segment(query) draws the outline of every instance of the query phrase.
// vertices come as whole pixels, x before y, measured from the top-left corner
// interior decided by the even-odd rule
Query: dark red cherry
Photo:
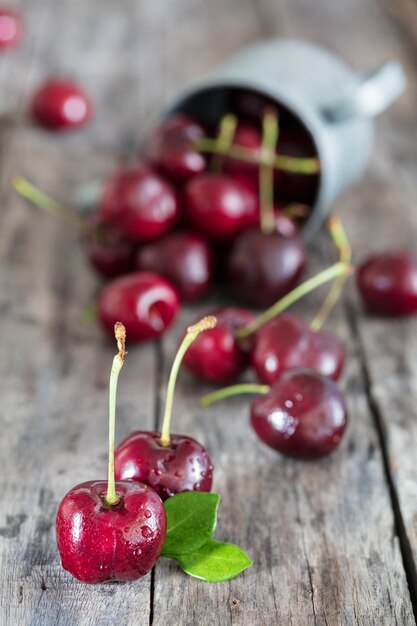
[[[253,344],[251,359],[252,365],[260,382],[270,384],[279,379],[286,370],[301,367],[308,367],[327,377],[337,380],[340,376],[343,370],[345,355],[344,347],[337,337],[321,331],[312,331],[306,322],[296,314],[284,313],[270,321],[257,332]]]
[[[232,238],[249,224],[258,213],[256,195],[246,186],[239,181],[222,174],[207,173],[197,176],[188,182],[185,188],[184,196],[186,215],[190,223],[201,233],[211,239],[218,241]]]
[[[212,312],[217,320],[217,326],[201,334],[188,349],[183,361],[186,368],[199,378],[218,384],[226,384],[232,381],[242,374],[249,364],[251,343],[238,341],[235,336],[235,331],[253,321],[254,315],[246,310],[233,307],[228,307]]]
[[[151,168],[143,163],[122,169],[110,176],[105,184],[99,207],[101,216],[105,222],[116,227],[128,238],[142,242],[156,239],[170,230],[176,222],[178,215],[178,200],[176,192],[173,187]]]
[[[113,337],[114,325],[119,319],[123,319],[129,338],[131,342],[139,342],[160,336],[174,321],[179,309],[179,297],[175,288],[169,281],[155,273],[147,272],[136,272],[123,277],[117,278],[107,284],[104,288],[98,300],[98,318],[103,328]]]
[[[93,229],[84,237],[84,245],[87,256],[91,265],[98,273],[107,278],[112,278],[133,271],[135,265],[136,245],[130,240],[123,236],[120,232],[104,223],[98,214],[94,214],[88,219]]]
[[[32,101],[32,114],[36,121],[41,125],[52,130],[59,130],[74,129],[85,125],[90,119],[92,115],[92,104],[83,89],[73,81],[68,79],[51,78],[42,85],[35,94]]]
[[[175,284],[183,301],[190,301],[198,299],[206,295],[212,286],[214,271],[214,261],[213,254],[209,245],[200,235],[188,232],[175,232],[167,235],[158,241],[149,243],[139,249],[137,256],[137,269],[153,271],[165,276]]]
[[[23,23],[21,13],[15,8],[3,6],[0,9],[0,51],[15,47],[20,43],[23,33]]]
[[[233,293],[241,301],[247,304],[258,307],[266,307],[270,306],[295,287],[302,277],[306,264],[306,254],[304,246],[299,236],[285,237],[277,233],[266,235],[256,228],[251,228],[238,235],[233,243],[227,262],[227,272],[228,282]]]
[[[212,484],[213,465],[204,447],[189,436],[170,434],[171,442],[170,446],[165,447],[160,444],[160,434],[155,432],[139,431],[131,434],[117,447],[115,454],[115,475],[118,480],[130,480],[139,481],[149,485],[156,491],[163,500],[177,493],[188,491],[200,491],[209,492]]]
[[[195,148],[193,143],[206,136],[206,129],[194,119],[182,114],[177,114],[170,117],[157,127],[146,140],[144,148],[144,155],[155,167],[169,178],[178,183],[182,183],[194,176],[205,171],[207,167],[207,157]]]
[[[116,490],[121,499],[117,505],[109,507],[103,503],[107,488],[107,481],[89,481],[78,485],[69,491],[60,504],[56,519],[56,537],[63,567],[79,580],[86,583],[101,583],[107,581],[131,581],[139,579],[149,572],[155,564],[162,550],[166,534],[166,520],[165,511],[161,500],[155,491],[146,485],[130,481],[116,482]]]
[[[271,388],[268,394],[258,396],[252,403],[250,417],[252,427],[264,443],[284,455],[309,460],[317,459],[329,454],[335,450],[340,442],[346,427],[348,419],[346,404],[343,395],[334,382],[314,371],[306,368],[287,371]]]
[[[376,314],[388,316],[398,316],[407,315],[417,312],[417,255],[409,250],[392,250],[370,256],[359,266],[356,276],[357,284],[361,297],[367,309]]]
[[[282,203],[298,202],[305,203],[310,205],[314,202],[317,192],[319,180],[319,176],[315,174],[299,174],[282,171],[280,171],[278,183],[276,189],[277,197]],[[277,153],[283,155],[302,158],[317,157],[317,151],[309,134],[300,126],[287,131],[285,130],[280,134]]]

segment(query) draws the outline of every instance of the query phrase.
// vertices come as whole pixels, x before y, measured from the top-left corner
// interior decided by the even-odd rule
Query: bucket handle
[[[374,117],[386,109],[399,97],[406,87],[407,81],[402,65],[396,61],[392,60],[387,62],[370,72],[360,75],[359,84],[351,85],[340,94],[330,105],[325,105],[322,109],[322,113],[329,122],[341,122],[353,118]]]

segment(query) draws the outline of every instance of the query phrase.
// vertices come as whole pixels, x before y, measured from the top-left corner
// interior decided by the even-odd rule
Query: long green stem
[[[33,204],[51,215],[60,219],[72,227],[84,233],[90,231],[91,228],[86,220],[75,212],[63,206],[48,196],[22,176],[14,176],[11,181],[14,188],[21,196],[28,200]]]
[[[187,350],[200,333],[204,331],[215,327],[217,323],[216,317],[208,316],[201,320],[196,324],[189,327],[175,357],[171,370],[168,382],[165,408],[161,433],[160,444],[165,447],[169,446],[171,442],[170,433],[170,429],[172,417],[173,403],[174,394],[176,382],[182,360]]]
[[[263,118],[263,128],[261,152],[261,161],[259,169],[259,191],[260,213],[260,225],[262,233],[267,235],[272,234],[275,230],[274,203],[274,168],[275,152],[279,134],[279,129],[277,113],[273,110],[267,110]]]
[[[347,277],[347,273],[338,277],[334,282],[331,289],[321,307],[311,323],[310,328],[314,331],[320,331],[339,298],[342,292]],[[339,260],[347,266],[351,263],[352,252],[351,247],[342,223],[339,217],[335,216],[331,216],[328,221],[328,227],[334,244],[339,252]]]
[[[260,164],[262,157],[254,156],[252,150],[236,144],[229,146],[228,142],[220,141],[217,139],[203,138],[195,142],[196,149],[205,152],[221,154],[225,154],[236,159],[255,164]],[[280,170],[300,174],[313,175],[320,172],[320,161],[315,157],[302,158],[283,155],[278,155],[274,160],[273,167]]]
[[[115,336],[117,341],[118,353],[114,358],[111,370],[109,388],[109,448],[108,471],[108,479],[107,492],[104,501],[105,505],[110,506],[115,506],[120,501],[120,497],[116,493],[115,481],[114,462],[115,438],[116,404],[117,385],[119,374],[124,362],[124,358],[126,354],[125,347],[126,331],[123,323],[117,322],[115,325]]]
[[[219,135],[218,133],[217,141],[223,146],[227,146],[223,153],[215,153],[212,155],[211,166],[211,170],[215,172],[221,172],[223,165],[225,156],[230,149],[234,139],[238,121],[236,116],[230,113],[222,118],[220,122]]]
[[[226,398],[241,394],[267,394],[271,388],[267,385],[252,384],[249,383],[245,384],[238,384],[223,388],[210,393],[200,398],[200,405],[204,408],[216,402]]]
[[[287,294],[280,300],[250,323],[235,332],[235,336],[239,339],[245,338],[258,331],[266,323],[281,313],[298,300],[318,287],[340,276],[348,274],[351,270],[350,266],[343,263],[338,262],[303,283]]]

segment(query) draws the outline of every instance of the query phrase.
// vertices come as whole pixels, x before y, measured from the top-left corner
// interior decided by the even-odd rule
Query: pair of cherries
[[[270,384],[279,379],[284,371],[297,367],[308,367],[333,380],[337,380],[342,373],[344,362],[344,348],[338,338],[320,330],[326,316],[318,316],[316,322],[309,326],[304,319],[293,313],[282,313],[286,308],[313,289],[330,280],[344,277],[349,270],[347,264],[339,262],[302,284],[284,297],[257,318],[249,310],[232,307],[227,307],[213,312],[218,321],[217,326],[197,339],[184,357],[184,365],[198,378],[217,384],[228,384],[240,376],[251,363],[259,382]]]
[[[153,567],[163,548],[166,532],[166,516],[162,501],[175,494],[186,491],[211,491],[213,467],[205,448],[189,436],[170,434],[170,426],[175,385],[182,358],[188,347],[200,333],[215,326],[216,320],[210,316],[188,329],[174,362],[168,384],[165,411],[161,433],[142,431],[133,433],[115,450],[115,410],[117,381],[125,356],[125,327],[119,321],[114,328],[119,350],[113,361],[110,380],[109,407],[109,460],[107,481],[88,481],[76,486],[67,493],[59,507],[56,520],[56,537],[63,567],[79,580],[89,583],[98,583],[111,580],[130,581],[141,578]]]

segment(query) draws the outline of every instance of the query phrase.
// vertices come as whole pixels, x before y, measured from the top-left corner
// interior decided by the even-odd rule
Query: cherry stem
[[[22,176],[14,176],[12,179],[12,185],[19,195],[30,201],[33,204],[51,215],[60,219],[75,229],[84,233],[90,231],[91,227],[85,219],[80,216],[74,211],[67,208],[57,202],[48,196]]]
[[[194,143],[196,149],[205,152],[230,156],[235,159],[254,164],[260,165],[263,160],[262,155],[258,156],[254,155],[252,150],[236,144],[229,146],[228,142],[217,139],[207,138],[202,138]],[[283,155],[279,155],[274,158],[273,168],[284,171],[296,174],[313,175],[320,172],[320,161],[315,157],[302,158]]]
[[[345,276],[351,272],[351,267],[344,263],[338,262],[303,283],[290,292],[250,323],[234,332],[237,339],[243,339],[258,331],[262,326],[281,313],[298,300],[320,286],[334,279],[339,276]]]
[[[115,322],[114,331],[118,349],[118,354],[114,357],[111,370],[109,386],[109,448],[108,471],[108,478],[107,493],[103,500],[105,505],[110,507],[118,504],[121,498],[116,494],[114,463],[115,437],[116,405],[116,400],[117,386],[119,374],[124,362],[125,355],[127,354],[125,350],[126,331],[124,325],[120,322]]]
[[[266,111],[263,117],[263,126],[261,151],[262,157],[259,170],[259,191],[260,213],[260,225],[262,233],[266,235],[272,234],[275,230],[274,203],[274,183],[273,178],[274,174],[274,170],[273,166],[275,158],[275,152],[279,134],[278,116],[275,110],[271,109]]]
[[[217,319],[213,316],[207,316],[192,326],[188,327],[187,332],[179,348],[174,360],[171,370],[168,382],[165,408],[160,440],[160,444],[164,447],[168,447],[171,442],[170,433],[170,429],[172,417],[173,402],[175,387],[181,363],[186,352],[189,347],[201,332],[215,327],[217,323]]]
[[[217,140],[223,146],[227,146],[226,153],[228,152],[233,142],[237,126],[238,121],[236,116],[230,113],[224,116],[221,120]],[[212,171],[216,172],[220,172],[222,169],[224,161],[225,153],[214,153],[212,157],[211,166]]]
[[[239,384],[223,388],[210,393],[200,398],[200,406],[205,408],[216,402],[226,398],[241,394],[267,394],[271,388],[267,385],[263,385],[247,383]]]
[[[319,331],[323,326],[339,298],[341,294],[348,274],[344,274],[339,276],[334,282],[326,298],[318,312],[310,324],[310,328],[314,331]],[[348,239],[341,220],[336,216],[331,216],[328,220],[328,227],[334,244],[339,252],[339,260],[347,266],[351,263],[352,252],[350,243]]]

